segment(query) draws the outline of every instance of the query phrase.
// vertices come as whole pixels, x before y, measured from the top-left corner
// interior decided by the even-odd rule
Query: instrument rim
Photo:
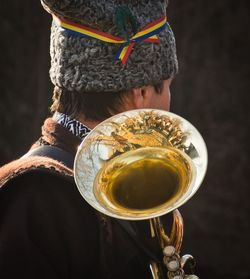
[[[103,121],[94,128],[82,142],[79,146],[75,157],[73,170],[75,182],[80,193],[86,202],[98,211],[102,213],[111,217],[126,220],[145,220],[161,216],[166,214],[178,208],[188,201],[199,189],[204,179],[206,173],[208,161],[208,157],[207,148],[204,140],[200,133],[189,121],[182,117],[174,113],[162,110],[152,109],[137,109],[135,110],[127,111],[115,115]],[[104,208],[100,207],[99,201],[94,202],[87,197],[83,191],[79,181],[76,174],[77,166],[81,151],[85,145],[88,139],[95,133],[98,128],[102,126],[106,123],[110,123],[112,120],[117,119],[131,113],[136,115],[141,112],[149,112],[163,114],[168,116],[174,119],[180,120],[182,124],[184,123],[186,127],[189,127],[192,132],[197,136],[197,140],[202,148],[202,152],[200,152],[199,155],[202,153],[202,157],[203,157],[201,169],[199,172],[199,182],[197,186],[193,188],[193,189],[189,195],[179,203],[168,208],[159,213],[151,214],[147,216],[138,216],[131,218],[131,216],[126,216],[118,215],[108,211]],[[198,171],[197,164],[194,163],[195,168],[197,173]],[[189,159],[193,162],[192,158]]]

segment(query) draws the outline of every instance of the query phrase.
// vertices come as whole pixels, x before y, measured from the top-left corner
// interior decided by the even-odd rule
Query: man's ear
[[[123,108],[127,110],[136,109],[141,109],[146,108],[149,106],[152,96],[152,86],[143,86],[143,87],[131,89],[125,98]]]
[[[131,89],[131,98],[132,96],[131,100],[133,103],[134,108],[136,109],[140,109],[144,107],[144,97],[143,88],[135,88]]]
[[[148,108],[150,105],[154,94],[154,90],[152,86],[148,85],[146,86],[142,86],[144,87],[132,89],[133,91],[135,104],[137,108]]]

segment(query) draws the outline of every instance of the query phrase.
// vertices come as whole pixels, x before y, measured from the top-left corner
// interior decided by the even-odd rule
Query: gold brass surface
[[[101,123],[88,135],[79,147],[74,164],[74,175],[77,186],[81,194],[89,204],[102,213],[115,218],[130,220],[139,220],[150,219],[151,237],[157,237],[161,249],[172,244],[179,254],[183,237],[183,220],[178,208],[193,196],[200,186],[205,174],[207,166],[207,153],[206,146],[200,134],[188,121],[177,115],[165,111],[145,109],[125,112],[114,116]],[[160,216],[173,211],[173,222],[170,235],[166,234],[161,221]],[[165,278],[162,271],[164,268],[158,263],[150,262],[150,268],[154,279]]]
[[[80,192],[87,202],[99,211],[112,217],[131,220],[140,220],[158,217],[172,211],[182,205],[197,191],[204,177],[207,165],[207,152],[203,139],[195,128],[187,121],[179,116],[165,111],[146,109],[125,112],[114,116],[98,125],[85,139],[80,146],[77,153],[74,166],[75,181]]]
[[[96,198],[100,204],[111,212],[121,214],[128,217],[141,216],[141,217],[156,213],[161,209],[173,204],[188,188],[194,172],[192,163],[189,158],[177,149],[169,147],[144,147],[134,150],[128,151],[112,159],[98,172],[94,182],[94,193]]]

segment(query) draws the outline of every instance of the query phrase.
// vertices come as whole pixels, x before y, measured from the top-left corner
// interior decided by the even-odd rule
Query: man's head
[[[50,76],[55,88],[52,110],[58,110],[74,116],[80,112],[88,118],[98,117],[99,119],[121,111],[127,109],[149,107],[163,108],[167,109],[170,105],[162,106],[163,93],[171,79],[176,73],[178,69],[174,35],[169,25],[165,21],[166,16],[167,0],[125,0],[100,0],[96,1],[90,0],[64,0],[60,1],[52,0],[42,0],[43,7],[59,19],[54,21],[52,25],[51,42],[51,65]],[[122,39],[124,43],[110,43],[97,38],[103,35],[107,37]],[[122,49],[127,61],[123,65],[120,60],[115,59]],[[90,31],[95,35],[82,37],[78,29]],[[140,33],[140,41],[132,41],[130,40]],[[127,51],[128,46],[132,52]],[[161,43],[156,43],[158,38]],[[73,30],[67,26],[73,26]],[[100,103],[103,107],[96,105]]]
[[[54,112],[58,111],[77,119],[78,118],[95,121],[101,121],[115,114],[128,110],[134,109],[151,108],[169,110],[170,104],[170,85],[173,78],[170,78],[153,85],[149,85],[137,88],[135,88],[125,91],[104,93],[100,92],[78,94],[73,91],[69,91],[54,87],[53,103],[51,107],[51,111]]]

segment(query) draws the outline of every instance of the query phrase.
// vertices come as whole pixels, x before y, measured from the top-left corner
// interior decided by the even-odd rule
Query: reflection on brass
[[[171,229],[170,236],[168,236],[165,232],[165,230],[161,221],[160,217],[157,217],[150,220],[152,224],[153,228],[153,231],[152,237],[154,237],[153,235],[156,235],[158,239],[160,245],[162,249],[163,250],[165,246],[173,245],[178,253],[179,253],[181,248],[183,237],[183,219],[178,209],[177,209],[173,211],[173,221]]]
[[[76,183],[81,194],[97,210],[112,217],[130,220],[137,220],[150,219],[151,236],[157,238],[162,249],[166,246],[173,245],[177,253],[180,252],[183,236],[183,220],[180,213],[176,208],[185,203],[198,189],[206,172],[207,162],[207,153],[205,144],[199,133],[187,120],[163,110],[141,110],[129,111],[112,117],[99,124],[86,138],[79,148],[76,158],[74,170]],[[158,263],[150,262],[153,279],[166,278],[165,267]],[[166,232],[159,216],[173,211],[173,223],[169,235]]]
[[[173,211],[173,223],[170,238],[170,243],[174,246],[175,246],[177,252],[180,253],[183,237],[184,232],[183,227],[183,219],[178,209],[177,209]]]
[[[149,264],[152,275],[152,279],[163,279],[162,274],[163,274],[162,267],[160,264],[152,261],[151,260],[150,264]]]
[[[133,215],[143,215],[148,216],[149,213],[158,212],[159,208],[163,208],[174,203],[187,189],[192,177],[192,166],[188,160],[183,155],[180,151],[173,148],[151,147],[146,147],[135,150],[129,151],[107,162],[103,168],[97,174],[94,185],[94,192],[97,200],[105,207],[112,211],[127,215],[133,217]]]
[[[127,118],[123,123],[119,124],[111,121],[108,125],[112,126],[113,131],[110,136],[103,135],[101,134],[97,137],[93,138],[93,144],[98,143],[105,143],[106,145],[110,145],[114,148],[114,152],[113,157],[117,155],[128,151],[137,149],[139,147],[160,147],[167,146],[174,147],[180,150],[185,151],[186,147],[184,144],[188,134],[183,133],[180,127],[180,121],[177,119],[172,119],[166,115],[160,115],[153,111],[145,111],[147,112],[142,112],[135,118]]]

